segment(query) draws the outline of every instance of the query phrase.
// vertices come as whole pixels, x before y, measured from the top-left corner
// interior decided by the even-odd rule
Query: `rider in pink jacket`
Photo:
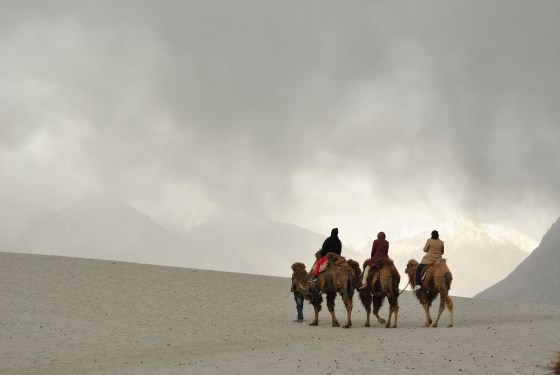
[[[376,240],[374,240],[372,247],[370,259],[362,275],[362,280],[361,284],[360,289],[365,288],[368,275],[369,275],[370,269],[374,266],[376,261],[382,258],[387,258],[389,249],[389,243],[386,239],[386,236],[384,232],[379,232]]]
[[[384,257],[388,257],[389,246],[389,242],[385,239],[386,237],[384,232],[379,232],[376,240],[374,240],[372,247],[370,260],[368,264],[371,268],[377,260]]]

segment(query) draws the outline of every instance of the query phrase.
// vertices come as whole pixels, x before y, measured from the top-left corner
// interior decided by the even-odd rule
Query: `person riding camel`
[[[340,255],[341,253],[341,242],[338,236],[338,228],[333,228],[331,231],[331,236],[327,238],[324,242],[320,251],[320,259],[316,262],[316,266],[314,270],[314,277],[309,281],[317,281],[317,277],[319,273],[320,266],[327,260],[326,255],[331,252]]]
[[[416,271],[416,285],[421,287],[422,277],[422,270],[426,267],[431,265],[438,260],[442,259],[444,252],[444,242],[439,239],[439,234],[437,230],[433,230],[431,233],[431,237],[427,240],[423,250],[426,254],[422,259]]]
[[[358,289],[364,289],[367,285],[367,279],[372,268],[375,268],[376,261],[382,258],[388,258],[389,243],[386,239],[385,233],[381,231],[377,234],[377,239],[373,241],[371,252],[371,256],[367,266],[364,270],[361,281],[361,285]]]

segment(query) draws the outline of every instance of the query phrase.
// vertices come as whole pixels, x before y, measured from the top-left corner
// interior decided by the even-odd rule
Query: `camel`
[[[376,265],[377,270],[373,271],[367,279],[368,284],[365,288],[358,290],[361,301],[366,310],[366,321],[363,327],[370,327],[370,315],[372,311],[371,305],[373,304],[373,313],[380,324],[385,324],[386,327],[396,328],[398,317],[398,303],[400,276],[391,259],[387,258],[379,259]],[[383,303],[386,297],[390,306],[387,321],[379,316],[379,311]],[[359,285],[359,280],[361,272],[358,262],[350,260],[348,262],[354,270],[356,277],[355,286]],[[393,312],[395,316],[394,324],[390,325]],[[369,260],[369,259],[363,263],[364,270]]]
[[[424,307],[426,318],[423,327],[437,327],[439,319],[446,306],[451,314],[450,315],[448,327],[453,327],[453,301],[449,296],[449,292],[452,280],[452,275],[444,259],[435,262],[429,269],[422,283],[421,288],[415,291],[415,296]],[[419,263],[416,260],[412,259],[408,261],[405,271],[408,275],[412,287],[416,287],[416,271]],[[440,295],[440,304],[438,313],[436,319],[432,322],[429,310],[433,300],[437,298],[438,294]]]
[[[314,320],[308,325],[313,326],[317,326],[319,313],[323,299],[322,294],[326,294],[327,300],[327,306],[332,318],[332,327],[340,327],[339,322],[335,314],[335,300],[337,293],[341,295],[345,305],[347,313],[347,319],[342,328],[348,328],[352,325],[351,320],[351,314],[353,306],[352,300],[354,291],[354,274],[352,269],[348,264],[345,258],[333,253],[327,254],[328,264],[326,271],[319,273],[318,282],[310,282],[309,279],[310,274],[306,272],[304,263],[297,262],[292,265],[292,288],[301,292],[304,296],[314,306],[315,314]]]

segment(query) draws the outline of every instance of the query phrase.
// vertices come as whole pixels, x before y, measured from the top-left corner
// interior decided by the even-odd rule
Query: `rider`
[[[431,233],[431,238],[427,240],[423,250],[427,254],[422,258],[421,262],[418,266],[416,272],[416,285],[419,286],[421,285],[421,272],[423,268],[432,264],[441,259],[444,252],[444,242],[439,239],[439,234],[437,230],[433,230]]]
[[[369,274],[370,270],[375,264],[378,259],[384,258],[388,258],[389,243],[386,239],[385,233],[381,231],[377,234],[377,239],[373,241],[371,252],[371,256],[367,266],[365,268],[362,276],[361,285],[358,289],[364,289],[367,285],[367,278]]]
[[[340,255],[341,253],[341,242],[338,236],[338,228],[333,228],[331,231],[331,236],[327,238],[324,242],[320,252],[320,259],[316,262],[316,266],[314,272],[314,277],[309,281],[317,281],[317,278],[321,264],[323,264],[326,260],[326,255],[331,252]]]

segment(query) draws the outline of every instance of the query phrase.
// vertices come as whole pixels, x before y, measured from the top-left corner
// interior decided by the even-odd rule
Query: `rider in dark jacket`
[[[327,255],[327,253],[331,252],[335,253],[339,255],[341,254],[341,242],[339,238],[338,237],[338,228],[335,228],[331,230],[331,236],[326,239],[323,244],[321,250],[321,257],[323,257]]]
[[[340,255],[341,253],[341,247],[342,247],[340,239],[338,237],[338,228],[331,229],[331,236],[327,238],[324,242],[320,252],[320,259],[316,262],[316,266],[314,272],[314,276],[310,281],[316,281],[318,276],[320,267],[326,260],[326,255],[331,252]]]

